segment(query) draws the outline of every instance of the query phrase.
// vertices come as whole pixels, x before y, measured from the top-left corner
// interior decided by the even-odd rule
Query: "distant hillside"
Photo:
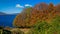
[[[5,15],[7,13],[0,12],[0,15]]]
[[[20,13],[15,13],[13,14],[8,14],[11,15],[18,15]]]
[[[7,13],[0,12],[0,15],[18,15],[20,13],[9,14],[5,14]]]

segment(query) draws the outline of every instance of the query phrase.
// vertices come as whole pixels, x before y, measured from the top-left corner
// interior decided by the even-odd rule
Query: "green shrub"
[[[3,30],[1,28],[0,30],[0,34],[2,34]]]
[[[29,34],[60,34],[60,16],[56,16],[51,22],[51,23],[48,24],[47,22],[43,21],[42,22],[40,21],[37,22],[34,26],[28,33]]]
[[[3,30],[2,34],[11,34],[11,31],[7,30]]]

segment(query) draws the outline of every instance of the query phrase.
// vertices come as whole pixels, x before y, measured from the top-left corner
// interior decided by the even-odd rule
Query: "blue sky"
[[[28,6],[32,7],[36,5],[34,4],[37,4],[43,2],[47,4],[52,3],[55,5],[60,3],[60,0],[0,0],[0,12],[3,12],[8,14],[19,13],[23,10],[24,7]]]

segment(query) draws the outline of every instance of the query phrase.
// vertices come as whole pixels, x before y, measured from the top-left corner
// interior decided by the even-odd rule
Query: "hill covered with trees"
[[[38,22],[36,21],[46,21],[48,23],[58,15],[59,17],[60,15],[60,4],[56,5],[56,6],[51,3],[49,5],[44,3],[39,3],[41,4],[36,4],[34,7],[24,8],[22,12],[16,16],[15,20],[14,21],[13,25],[19,27],[31,27],[32,26],[36,23]]]

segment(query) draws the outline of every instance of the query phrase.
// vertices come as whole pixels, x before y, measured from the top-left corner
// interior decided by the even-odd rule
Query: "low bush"
[[[38,21],[34,26],[27,34],[60,34],[60,17],[58,16],[54,18],[51,22],[52,23],[48,23],[44,21],[40,22],[42,21]]]

